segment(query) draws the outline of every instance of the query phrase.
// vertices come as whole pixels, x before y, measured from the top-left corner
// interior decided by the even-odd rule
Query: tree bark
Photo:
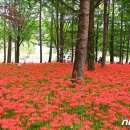
[[[114,62],[114,4],[115,0],[113,0],[112,3],[112,19],[111,32],[110,46],[110,63],[113,64]]]
[[[130,29],[129,27],[128,38],[127,48],[126,59],[126,64],[128,64],[129,57],[129,53],[130,41]]]
[[[41,15],[42,11],[42,0],[40,0],[40,8],[39,21],[39,34],[40,48],[40,63],[42,63],[42,15],[41,17],[42,13]]]
[[[95,41],[96,39],[95,44],[95,53],[96,51],[95,60],[96,64],[98,61],[98,44],[99,32],[99,21],[97,21],[96,36],[96,37]]]
[[[103,38],[103,48],[102,59],[101,66],[104,67],[106,62],[107,46],[107,39],[108,35],[107,37],[108,33],[108,0],[104,0],[104,25]]]
[[[120,36],[120,47],[119,58],[119,62],[121,65],[123,61],[122,60],[122,56],[123,50],[122,49],[123,43],[123,39],[122,35],[123,31],[123,12],[122,10],[121,17],[121,23]],[[122,9],[123,11],[123,7],[122,5]]]
[[[8,41],[8,56],[7,63],[11,63],[11,56],[12,44],[12,36],[13,35],[9,34]]]
[[[72,16],[72,23],[71,36],[71,51],[72,49],[71,56],[71,62],[75,61],[74,60],[74,16]]]
[[[15,32],[17,32],[17,34],[15,34],[15,63],[19,63],[20,51],[20,42],[21,38],[20,35],[20,31],[21,27],[20,26],[16,27],[18,28],[14,27]]]
[[[56,37],[57,41],[56,39],[57,43],[57,47],[56,45],[57,53],[57,62],[59,62],[59,10],[58,12],[59,3],[57,1],[56,14],[56,35],[57,39]]]
[[[60,18],[60,62],[63,62],[64,55],[63,50],[64,52],[64,31],[63,33],[64,29],[64,17],[63,13],[61,13]]]
[[[17,63],[17,33],[15,32],[17,32],[16,28],[17,30],[16,25],[14,25],[14,35],[15,47],[15,63]]]
[[[126,36],[125,32],[127,31],[127,27],[125,22],[125,26],[124,24],[125,28],[124,31],[123,35],[124,33],[123,38],[122,51],[122,65],[123,63],[124,56],[125,50],[125,42],[127,39],[126,40]]]
[[[52,56],[52,49],[53,37],[53,18],[54,20],[53,12],[51,12],[51,23],[50,36],[50,47],[49,58],[49,62],[51,62]]]
[[[20,35],[18,35],[17,38],[17,59],[16,63],[19,63],[20,51]]]
[[[3,37],[4,45],[4,63],[6,63],[6,19],[4,17],[4,39]],[[4,0],[4,4],[6,7],[6,1]],[[4,9],[4,13],[6,14],[6,9]]]
[[[8,43],[8,54],[7,63],[11,63],[11,58],[12,44],[12,31],[11,22],[9,22],[9,30]],[[9,5],[11,9],[12,6],[12,0],[9,0]],[[12,16],[12,12],[10,11],[9,10],[9,15]]]
[[[75,82],[78,80],[82,80],[84,79],[85,71],[85,66],[86,52],[87,48],[86,50],[87,45],[88,35],[89,17],[89,10],[90,4],[90,0],[80,0],[80,13],[79,17],[78,30],[78,38],[76,47],[75,58],[73,70],[72,76],[72,80],[73,78]]]
[[[88,70],[92,70],[92,72],[95,68],[94,59],[95,59],[94,52],[94,1],[92,0],[90,2],[90,7],[89,22],[89,26],[88,41],[88,45],[87,49],[88,49],[87,57],[86,57],[88,60]]]
[[[74,15],[72,13],[72,22],[71,35],[71,62],[75,61],[74,60]],[[74,9],[74,0],[72,0],[72,3]]]

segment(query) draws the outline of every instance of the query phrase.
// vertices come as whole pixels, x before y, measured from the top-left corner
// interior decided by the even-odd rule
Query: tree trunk
[[[4,63],[6,63],[6,19],[4,17],[4,40],[3,38],[4,44]],[[4,0],[4,3],[6,7],[6,1]],[[4,13],[6,14],[6,9],[4,9]]]
[[[106,60],[107,48],[107,42],[108,28],[108,0],[104,0],[104,25],[103,38],[103,48],[102,59],[101,66],[104,67],[105,65]]]
[[[86,50],[87,45],[88,35],[89,17],[89,10],[90,4],[90,0],[80,0],[80,13],[79,17],[78,30],[78,38],[76,48],[75,57],[74,68],[73,66],[72,80],[73,78],[75,82],[78,80],[83,80],[84,78],[85,70],[85,66],[86,52],[87,48]]]
[[[16,26],[14,25],[14,33],[15,45],[15,63],[17,63],[17,34],[15,33],[17,30],[16,31]]]
[[[64,52],[64,35],[63,30],[64,32],[63,28],[64,30],[64,17],[63,13],[61,13],[60,18],[60,62],[63,62],[64,55],[63,50]]]
[[[129,57],[129,53],[130,41],[130,29],[129,27],[128,38],[127,48],[126,59],[126,64],[128,64]]]
[[[17,38],[17,59],[16,63],[19,63],[20,52],[19,48],[20,50],[20,35],[18,35]]]
[[[112,19],[111,32],[110,46],[110,63],[113,64],[114,62],[114,4],[115,0],[113,0],[112,7]]]
[[[71,35],[71,62],[75,61],[74,60],[74,15],[72,13],[72,22]],[[72,0],[72,5],[74,9],[74,0]]]
[[[122,51],[122,65],[123,63],[124,56],[125,50],[125,42],[127,39],[126,40],[126,36],[125,32],[127,31],[126,27],[127,29],[126,22],[124,26],[125,26],[124,34],[123,32],[124,36],[123,34],[123,38]]]
[[[8,44],[8,54],[7,63],[11,63],[11,58],[12,44],[12,31],[11,22],[9,22],[9,31]],[[9,5],[11,9],[12,6],[12,0],[9,0]],[[12,16],[12,12],[10,11],[9,10],[9,15]]]
[[[98,60],[98,44],[99,32],[99,21],[97,21],[96,36],[95,47],[96,56],[95,54],[95,61],[97,64]]]
[[[123,61],[122,60],[122,56],[123,50],[122,52],[123,40],[123,36],[122,38],[123,32],[123,12],[122,10],[121,17],[121,23],[120,36],[120,50],[119,59],[119,63],[123,64],[122,63]],[[122,5],[122,9],[123,11],[123,7]]]
[[[57,62],[59,62],[59,10],[58,12],[59,3],[57,1],[56,14],[56,30],[57,44],[57,48],[56,46],[57,52]]]
[[[42,0],[40,0],[40,8],[39,21],[39,34],[40,48],[40,63],[42,63],[42,25],[41,27],[42,21],[42,15],[41,17],[42,13],[41,15],[42,11]]]
[[[71,36],[71,45],[72,51],[71,54],[72,52],[71,57],[71,62],[75,61],[74,60],[74,16],[72,16],[72,23]]]
[[[20,37],[20,27],[18,26],[16,31],[16,27],[14,27],[14,31],[18,33],[16,34],[15,35],[15,63],[19,63],[20,51],[19,53],[20,43],[21,38]]]
[[[88,45],[87,49],[88,49],[87,57],[85,58],[88,58],[88,70],[94,70],[95,69],[94,58],[95,60],[94,51],[94,1],[92,0],[90,2],[90,10],[89,19],[90,23],[89,21],[89,26],[88,41]]]
[[[8,56],[7,63],[11,63],[11,56],[12,44],[12,36],[13,35],[9,34],[8,45]]]
[[[51,62],[52,56],[52,48],[53,36],[53,18],[54,20],[53,12],[51,12],[51,23],[50,36],[50,47],[49,58],[49,62]]]

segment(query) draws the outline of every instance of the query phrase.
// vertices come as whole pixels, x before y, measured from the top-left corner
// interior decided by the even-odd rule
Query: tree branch
[[[94,8],[96,8],[101,4],[102,0],[98,0],[94,6]]]
[[[59,0],[60,3],[63,4],[72,11],[76,13],[80,12],[78,11],[80,10],[75,10],[74,8],[62,0]]]

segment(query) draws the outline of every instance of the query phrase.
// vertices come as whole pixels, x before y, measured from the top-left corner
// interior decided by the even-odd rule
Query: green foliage
[[[15,115],[15,111],[13,110],[7,110],[6,112],[7,114],[2,115],[2,118],[10,118],[14,116]]]
[[[85,115],[86,117],[86,110],[88,109],[83,106],[79,106],[73,109],[68,110],[68,114],[75,114],[75,113],[79,115],[84,117]]]
[[[82,126],[81,124],[76,124],[70,127],[66,126],[63,126],[59,129],[62,130],[79,130],[83,127]]]
[[[40,127],[47,126],[49,126],[49,123],[47,122],[36,122],[30,126],[31,127],[26,130],[40,130]]]
[[[72,47],[72,34],[73,34],[73,38],[74,48],[77,41],[78,23],[78,14],[72,11],[75,10],[79,10],[79,1],[77,0],[68,0],[64,2],[55,0],[44,0],[46,1],[42,1],[42,40],[45,45],[49,47],[50,45],[51,23],[51,14],[53,13],[54,17],[53,30],[53,48],[57,49],[57,42],[58,44],[57,37],[57,28],[58,28],[58,33],[60,33],[60,18],[61,12],[64,16],[63,20],[64,28],[63,32],[64,46],[64,54],[66,54],[71,51]],[[25,25],[15,25],[13,21],[12,22],[12,30],[13,42],[15,42],[15,36],[19,36],[20,34],[20,44],[28,44],[28,45],[32,50],[31,45],[34,45],[39,44],[39,7],[40,1],[38,0],[18,0],[14,2],[13,1],[12,6],[17,8],[19,12],[18,13],[19,18],[21,18],[25,21]],[[123,39],[123,57],[125,60],[128,46],[128,41],[130,26],[130,10],[129,5],[130,7],[130,1],[128,0],[115,0],[114,29],[114,56],[119,57],[120,45],[120,40],[121,20],[121,16],[123,12],[123,31],[122,35]],[[98,42],[98,51],[102,52],[103,46],[103,15],[104,9],[103,2],[101,2],[100,6],[95,9],[95,26],[94,24],[95,32],[95,36],[94,40],[95,42],[97,30],[99,33]],[[6,19],[6,31],[4,32],[4,17],[1,17],[0,22],[0,49],[3,49],[3,41],[4,33],[6,34],[6,41],[8,41],[9,27],[9,21],[10,20]],[[110,51],[110,42],[112,19],[112,0],[110,3],[109,17],[109,21],[108,42],[108,51]],[[0,5],[4,5],[4,0],[0,0]],[[72,17],[74,17],[74,21],[72,25],[72,23]],[[97,29],[97,22],[99,26],[98,30]],[[56,12],[58,16],[58,20],[56,17]],[[97,4],[97,0],[95,0],[95,4]],[[6,4],[8,5],[9,3],[7,0]],[[14,26],[16,26],[16,30],[14,30]],[[72,27],[73,26],[73,33],[72,31]],[[59,37],[58,41],[60,39],[60,35]],[[57,26],[57,22],[58,23],[58,27]],[[19,32],[18,30],[19,27]]]

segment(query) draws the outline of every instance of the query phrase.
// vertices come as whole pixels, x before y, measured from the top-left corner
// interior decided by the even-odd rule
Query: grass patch
[[[59,129],[62,130],[80,130],[82,128],[82,124],[74,124],[74,125],[70,127],[66,126],[63,126]]]
[[[31,127],[26,130],[40,130],[40,127],[45,127],[43,126],[49,127],[50,125],[50,123],[48,122],[36,122],[30,126]]]
[[[93,130],[101,130],[102,129],[104,125],[102,121],[103,120],[96,120],[95,122],[94,120],[93,126]]]
[[[14,110],[7,110],[6,112],[7,114],[2,115],[2,118],[10,118],[14,116],[16,115],[14,114],[16,114]]]
[[[110,107],[111,106],[105,105],[100,104],[100,106],[99,106],[101,110],[102,110],[107,113]]]
[[[92,83],[93,79],[94,78],[89,77],[85,77],[85,85]]]
[[[86,109],[84,106],[79,106],[73,109],[68,110],[68,112],[66,113],[71,114],[77,114],[84,117],[86,116],[87,107]]]

